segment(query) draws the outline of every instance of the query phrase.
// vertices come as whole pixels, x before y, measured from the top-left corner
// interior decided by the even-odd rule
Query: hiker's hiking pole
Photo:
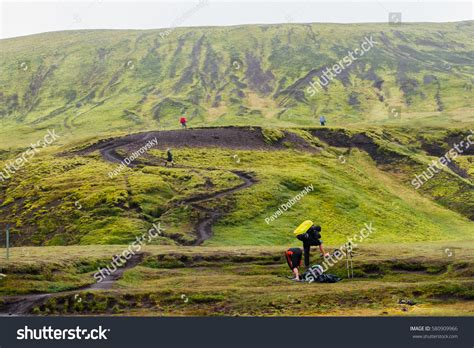
[[[349,265],[349,253],[347,250],[346,255],[346,266],[347,276],[348,280],[350,278]]]
[[[353,271],[353,265],[352,258],[353,254],[352,245],[350,242],[348,244],[346,256],[346,263],[347,277],[348,279],[352,279],[354,278]]]
[[[351,279],[354,279],[353,266],[353,252],[351,248],[350,255],[350,263],[351,275]]]

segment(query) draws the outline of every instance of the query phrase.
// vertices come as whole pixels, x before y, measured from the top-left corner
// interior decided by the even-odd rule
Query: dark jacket
[[[297,236],[298,239],[303,242],[304,256],[304,263],[306,267],[309,267],[310,263],[310,247],[313,246],[318,246],[322,244],[320,232],[317,230],[316,226],[313,225],[313,226],[309,228],[307,232],[303,234]]]

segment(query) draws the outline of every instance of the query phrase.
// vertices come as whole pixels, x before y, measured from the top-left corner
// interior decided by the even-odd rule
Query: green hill
[[[0,227],[10,224],[12,244],[16,246],[29,245],[118,244],[130,243],[157,222],[166,229],[153,243],[187,245],[205,243],[209,245],[283,245],[295,241],[291,232],[301,220],[310,218],[324,227],[324,240],[332,245],[343,242],[363,228],[366,223],[373,223],[378,232],[368,239],[367,243],[465,240],[472,239],[472,220],[474,216],[473,176],[466,171],[472,167],[472,149],[432,178],[417,190],[411,183],[417,174],[422,173],[436,156],[434,147],[427,149],[427,144],[445,144],[438,151],[447,151],[450,140],[459,142],[469,134],[464,131],[448,131],[440,129],[416,130],[392,128],[348,129],[342,128],[272,129],[252,127],[224,127],[141,133],[85,143],[60,153],[54,149],[40,153],[6,181],[0,181]],[[113,175],[108,174],[118,169],[118,161],[127,157],[155,136],[158,144],[133,162],[133,166],[123,168]],[[177,167],[163,167],[166,147],[173,147]],[[300,199],[281,214],[275,213],[298,194]],[[8,162],[0,161],[1,169]]]
[[[27,142],[33,141],[48,128],[54,128],[65,137],[85,137],[89,135],[175,127],[179,116],[185,114],[193,126],[225,125],[315,125],[320,114],[326,115],[330,125],[411,123],[415,125],[446,124],[473,121],[472,83],[474,75],[474,21],[452,23],[423,23],[394,26],[387,24],[298,24],[252,25],[230,27],[176,28],[167,35],[161,35],[165,30],[91,30],[58,32],[1,40],[0,83],[0,147],[14,147],[17,133]],[[324,69],[340,62],[343,67],[326,86],[316,93],[307,89],[322,77]],[[344,59],[349,53],[360,47],[367,37],[376,42],[363,56],[356,56],[349,66]]]

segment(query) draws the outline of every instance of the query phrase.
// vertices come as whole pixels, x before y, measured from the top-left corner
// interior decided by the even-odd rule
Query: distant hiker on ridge
[[[167,151],[167,158],[165,164],[166,167],[169,163],[172,166],[174,166],[173,156],[170,148],[168,148]]]
[[[186,116],[185,118],[184,116],[180,118],[180,122],[182,126],[182,128],[187,128],[187,121]]]
[[[321,115],[319,119],[320,123],[321,126],[325,126],[326,120],[325,116],[323,115]]]

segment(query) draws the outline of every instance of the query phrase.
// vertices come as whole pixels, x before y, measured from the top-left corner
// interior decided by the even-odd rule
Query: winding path
[[[236,175],[243,180],[243,183],[231,188],[200,197],[192,198],[182,201],[182,203],[192,205],[196,209],[205,212],[206,217],[198,221],[196,228],[198,238],[194,244],[195,245],[199,245],[212,236],[212,225],[224,214],[219,211],[213,211],[198,205],[200,203],[225,196],[252,186],[257,181],[249,173],[238,171],[229,171]]]
[[[70,295],[75,295],[76,297],[78,291],[105,290],[112,288],[113,284],[121,278],[126,270],[134,267],[142,261],[144,253],[139,253],[132,256],[122,268],[117,268],[116,271],[106,276],[102,282],[96,282],[87,286],[79,288],[75,290],[71,290],[59,292],[38,294],[33,294],[13,296],[3,297],[2,299],[3,303],[0,307],[0,317],[5,316],[21,316],[28,315],[34,306],[42,303],[46,300],[57,296]]]
[[[244,182],[236,186],[216,192],[189,198],[177,203],[176,206],[183,205],[189,205],[205,214],[204,218],[198,220],[195,229],[198,236],[197,240],[192,245],[199,245],[212,236],[212,225],[225,213],[218,211],[213,211],[199,205],[199,204],[213,199],[217,199],[247,188],[258,181],[253,177],[251,173],[235,170],[226,170],[240,178]],[[125,159],[117,152],[117,148],[129,145],[137,141],[136,137],[130,138],[124,137],[122,138],[116,138],[109,140],[102,144],[99,150],[103,158],[109,162],[120,163]],[[159,166],[160,164],[149,161],[140,160],[136,160],[128,165],[133,168],[138,164],[144,164],[152,166]],[[143,133],[144,137],[139,142],[145,142],[152,139],[151,134]],[[168,168],[187,169],[197,169],[196,167],[184,166],[175,166]],[[227,171],[220,168],[205,168],[209,170],[216,170]]]
[[[121,278],[125,270],[132,268],[139,264],[143,258],[143,254],[136,254],[128,261],[124,267],[118,269],[113,273],[106,277],[102,282],[93,284],[74,290],[60,292],[3,297],[2,299],[3,303],[0,307],[0,316],[10,316],[29,315],[33,307],[42,303],[48,299],[58,296],[71,295],[76,295],[78,291],[83,291],[106,290],[112,288],[114,283]],[[212,225],[225,213],[217,210],[211,210],[200,205],[200,203],[226,196],[247,188],[253,185],[257,181],[251,174],[243,171],[235,170],[227,170],[231,173],[238,176],[243,182],[237,186],[211,193],[192,197],[177,203],[176,205],[190,205],[195,209],[203,212],[205,216],[198,220],[195,228],[198,236],[193,245],[199,245],[212,236]],[[112,139],[101,144],[100,152],[103,158],[108,161],[118,163],[122,162],[123,158],[117,153],[117,148],[130,144],[134,141],[122,138],[116,139]],[[176,166],[172,168],[182,169],[186,168],[191,169],[195,169],[194,167],[182,166]],[[206,168],[209,170],[224,170],[219,168]],[[146,165],[159,165],[147,162]],[[131,163],[130,166],[133,167],[137,164]],[[144,141],[149,140],[146,135]],[[146,163],[137,161],[134,163]]]

